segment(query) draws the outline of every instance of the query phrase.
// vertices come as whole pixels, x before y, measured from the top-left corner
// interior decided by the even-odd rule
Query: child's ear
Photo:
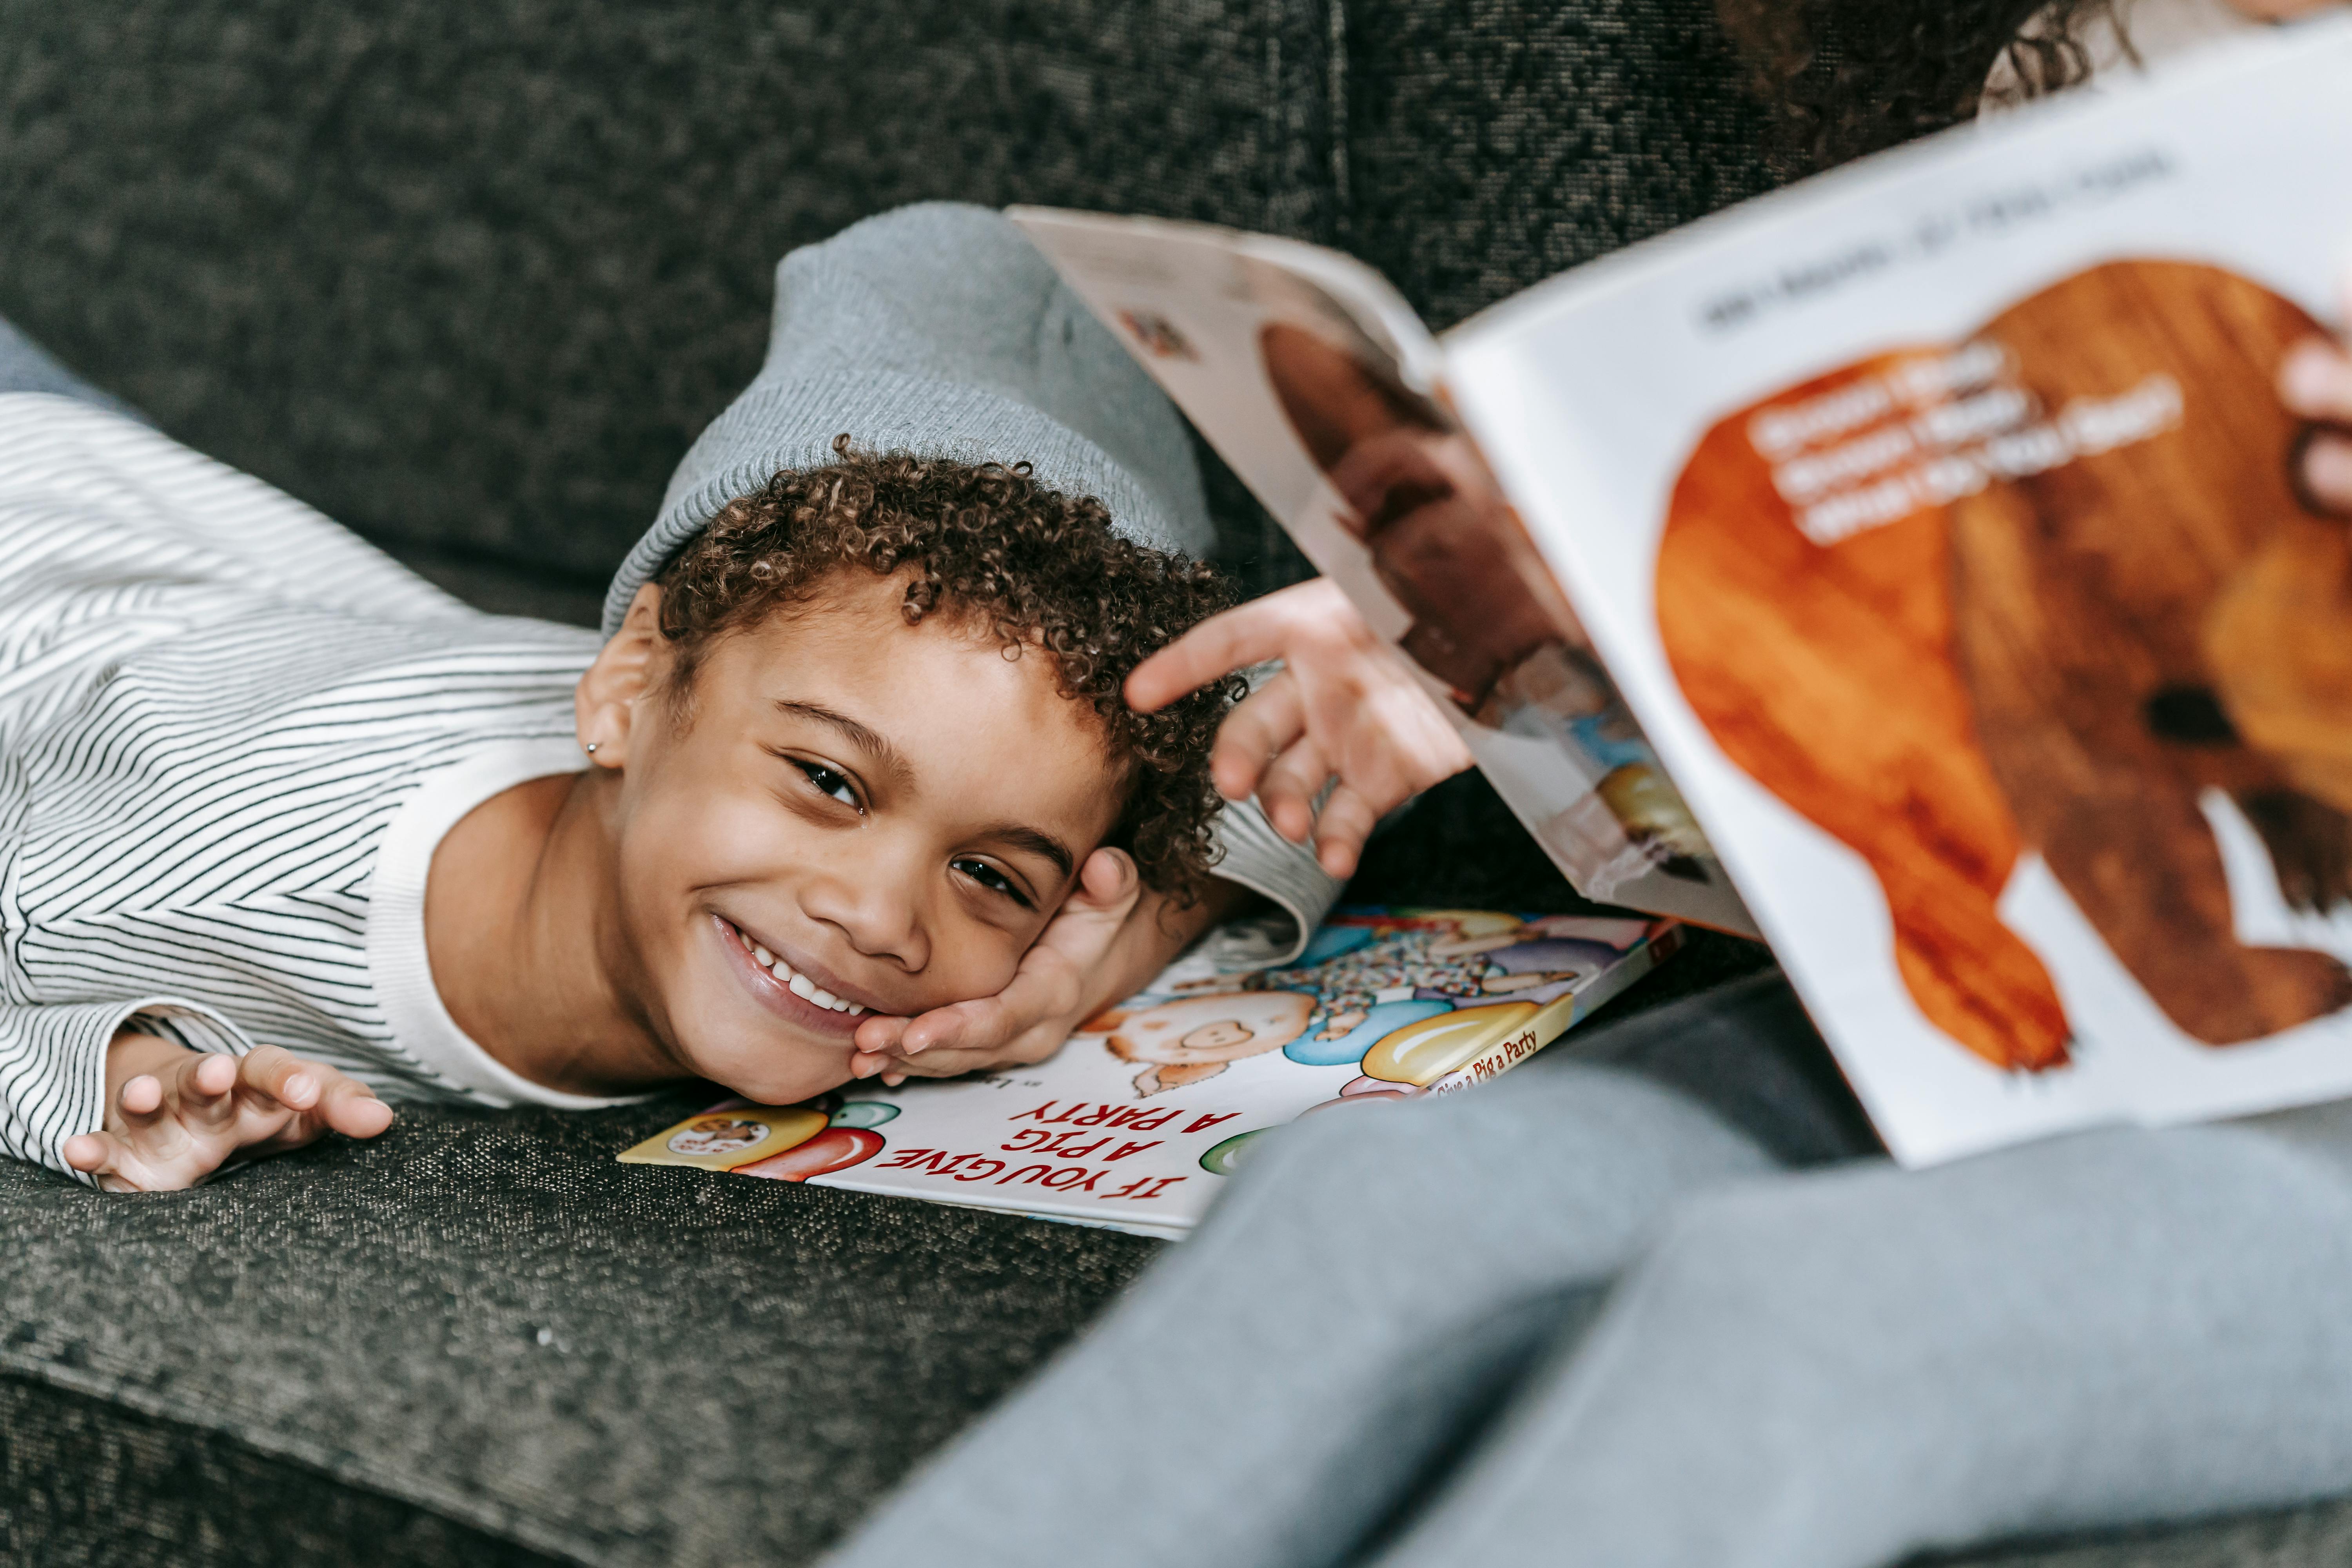
[[[606,642],[575,687],[575,720],[578,740],[593,763],[616,768],[625,764],[637,703],[667,676],[671,650],[659,627],[661,589],[649,583],[637,590],[620,629]]]

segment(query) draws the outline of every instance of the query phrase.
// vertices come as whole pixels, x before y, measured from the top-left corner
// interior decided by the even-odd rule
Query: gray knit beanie
[[[860,450],[1029,465],[1043,485],[1104,502],[1122,533],[1156,547],[1204,556],[1213,537],[1192,448],[1172,405],[1013,224],[989,208],[942,203],[907,206],[858,223],[828,240],[791,251],[779,265],[773,328],[766,361],[752,384],[697,440],[672,477],[656,521],[623,563],[604,601],[604,631],[616,631],[635,593],[727,504],[760,489],[777,473],[835,462],[834,437],[845,432]]]

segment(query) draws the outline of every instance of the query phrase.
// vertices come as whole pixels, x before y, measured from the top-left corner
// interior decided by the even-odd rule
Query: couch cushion
[[[1771,187],[1779,178],[1765,156],[1764,118],[1740,90],[1740,71],[1714,18],[1714,0],[1353,0],[1347,5],[1348,244],[1389,274],[1433,325],[1441,328],[1559,271]]]
[[[809,1562],[923,1455],[986,1407],[1146,1264],[1160,1245],[1096,1230],[677,1168],[619,1165],[612,1155],[701,1100],[681,1093],[642,1107],[583,1115],[414,1110],[371,1145],[337,1142],[252,1166],[191,1193],[112,1199],[24,1166],[0,1172],[0,1562],[234,1564],[794,1564]],[[2352,1551],[2352,1507],[2330,1504],[2262,1517],[1949,1560],[2023,1568],[2317,1568]],[[1717,938],[1614,1005],[1640,1008],[1743,964],[1738,944]],[[1685,1079],[1710,1064],[1673,1059],[1628,1064]],[[1770,1081],[1718,1061],[1719,1077]]]
[[[866,214],[925,196],[1130,208],[1328,238],[1332,231],[1327,16],[1321,0],[1111,0],[1075,6],[1008,0],[887,0],[866,5],[430,0],[356,7],[284,0],[79,5],[0,0],[0,310],[78,368],[150,411],[168,431],[392,543],[491,552],[598,584],[649,521],[677,458],[759,364],[777,258]]]
[[[562,1561],[680,1565],[802,1561],[914,1460],[1016,1379],[1150,1256],[1154,1244],[1107,1233],[694,1171],[616,1164],[613,1153],[684,1113],[692,1096],[643,1107],[588,1115],[411,1110],[374,1146],[336,1142],[258,1164],[192,1192],[113,1200],[22,1166],[0,1169],[0,1446],[8,1484],[0,1559],[58,1562],[78,1540],[103,1557],[160,1536],[198,1561],[433,1561],[454,1543],[504,1542]]]

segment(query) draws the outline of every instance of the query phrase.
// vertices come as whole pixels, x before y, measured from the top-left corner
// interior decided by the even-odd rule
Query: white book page
[[[2338,546],[2284,492],[2285,429],[2252,347],[2229,392],[2163,357],[2196,339],[2245,344],[2300,313],[2332,321],[2352,218],[2352,26],[2330,21],[2231,47],[2143,87],[2032,109],[1812,182],[1537,288],[1446,337],[1448,390],[1566,584],[1589,633],[1899,1159],[1919,1163],[2100,1120],[2204,1118],[2352,1093],[2352,1015],[2332,1008],[2321,954],[2352,955],[2352,910],[2290,909],[2259,837],[2225,790],[2192,788],[2199,771],[2232,770],[2272,800],[2344,798],[2333,763],[2352,715],[2285,711],[2294,689],[2264,662],[2310,628],[2281,607],[2289,547],[2324,564]],[[1733,592],[1717,619],[1679,609],[1671,649],[1661,605],[1685,605],[1685,555],[1662,584],[1670,515],[1775,561],[1807,561],[1792,594],[1917,545],[1919,571],[1874,581],[1888,620],[1948,663],[1915,689],[1965,694],[1958,741],[2017,840],[1981,868],[1984,941],[2019,940],[2045,972],[2064,1019],[2055,1039],[2004,1024],[1964,1049],[1949,1003],[1897,964],[1894,895],[1858,842],[1925,842],[1945,808],[1849,768],[1850,812],[1826,808],[1802,735],[1784,735],[1780,761],[1718,694],[1738,689],[1739,637],[1769,654],[1792,638],[1826,685],[1867,686],[1870,642]],[[1733,447],[1769,469],[1795,541],[1768,540],[1690,476]],[[2191,914],[2166,907],[2212,885],[2185,873],[2142,909],[2091,884],[2095,862],[2134,876],[2139,841],[2196,867],[2221,856],[2229,887]],[[2200,511],[2149,476],[2181,473],[2203,484],[2221,461],[2248,465]],[[2204,934],[2165,946],[2126,928],[2141,915]],[[2242,942],[2295,956],[2242,984]],[[1994,421],[1931,450],[1921,419]],[[1911,890],[1903,931],[1952,914]],[[1886,396],[1936,376],[1942,390],[1914,405]],[[2268,741],[2293,716],[2304,750]],[[1884,711],[1913,721],[1899,681]],[[2064,781],[2096,778],[2104,808]]]
[[[1399,547],[1381,563],[1401,531],[1382,532],[1357,519],[1336,479],[1381,442],[1425,443],[1467,467],[1477,462],[1435,392],[1438,349],[1402,299],[1376,273],[1336,251],[1202,226],[1015,207],[1013,216],[1272,512],[1319,571],[1338,584],[1457,726],[1491,783],[1579,890],[1589,897],[1753,934],[1754,927],[1726,876],[1573,627],[1538,645],[1521,635],[1535,607],[1507,548],[1449,550],[1446,565],[1416,577],[1430,558]],[[1565,605],[1505,502],[1494,498],[1524,569],[1564,618]],[[1466,479],[1494,494],[1481,465]]]

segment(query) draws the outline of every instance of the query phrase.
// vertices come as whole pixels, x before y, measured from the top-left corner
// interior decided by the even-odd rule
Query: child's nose
[[[867,843],[821,871],[805,886],[802,903],[811,918],[837,928],[860,954],[895,963],[910,973],[921,970],[929,962],[929,935],[922,915],[920,872],[913,852],[883,843]]]

